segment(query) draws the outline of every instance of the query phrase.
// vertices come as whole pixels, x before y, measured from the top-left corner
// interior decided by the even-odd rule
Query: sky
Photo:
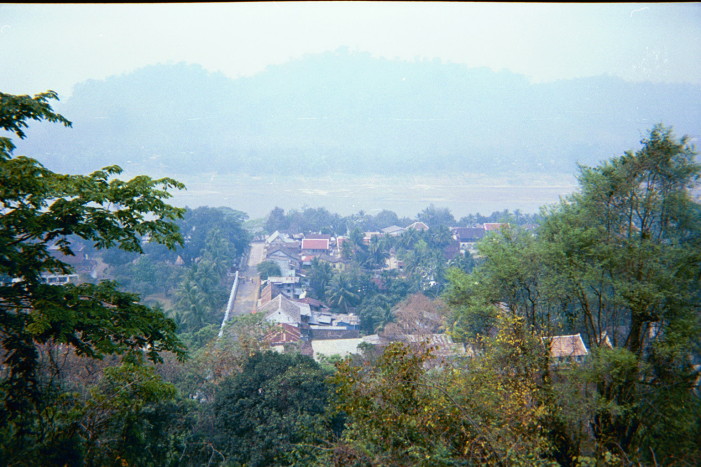
[[[126,73],[147,65],[182,62],[196,64],[231,77],[250,75],[305,55],[346,48],[389,59],[414,60],[436,60],[514,72],[539,82],[603,75],[617,76],[627,80],[701,84],[701,3],[585,4],[434,2],[353,2],[283,2],[151,4],[0,4],[0,93],[31,94],[49,89],[57,91],[62,98],[69,97],[75,84],[91,79],[101,79]]]

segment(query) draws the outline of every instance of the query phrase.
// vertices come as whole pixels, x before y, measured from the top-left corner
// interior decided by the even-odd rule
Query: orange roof
[[[548,340],[550,344],[550,353],[552,358],[577,357],[588,355],[588,352],[579,332],[578,334],[574,335],[555,336],[548,338],[543,338],[543,340]]]

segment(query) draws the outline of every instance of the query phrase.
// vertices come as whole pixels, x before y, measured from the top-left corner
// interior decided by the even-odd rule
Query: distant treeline
[[[356,229],[366,232],[375,232],[391,226],[406,227],[416,221],[421,221],[433,228],[440,226],[447,227],[470,227],[485,223],[504,222],[522,226],[537,224],[542,217],[538,214],[523,213],[518,209],[512,212],[507,209],[493,212],[489,215],[471,214],[456,220],[449,208],[437,207],[432,204],[417,214],[416,218],[400,217],[394,212],[390,210],[383,210],[374,215],[369,214],[362,211],[349,216],[341,216],[324,208],[304,208],[300,210],[290,210],[286,212],[283,208],[275,207],[266,218],[264,226],[265,231],[270,234],[276,231],[287,231],[297,233],[307,233],[314,232],[326,234],[345,235]]]

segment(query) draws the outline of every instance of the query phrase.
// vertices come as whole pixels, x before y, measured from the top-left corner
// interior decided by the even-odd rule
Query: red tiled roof
[[[329,250],[329,239],[302,239],[302,250]]]
[[[297,327],[284,323],[275,330],[268,334],[267,339],[271,345],[276,345],[288,343],[293,343],[299,341],[301,338],[301,333]]]

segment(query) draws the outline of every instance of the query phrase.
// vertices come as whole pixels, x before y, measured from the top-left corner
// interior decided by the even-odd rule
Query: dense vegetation
[[[4,465],[616,465],[695,465],[701,456],[701,407],[698,383],[700,358],[701,207],[691,196],[701,174],[694,149],[664,126],[655,126],[639,149],[580,172],[580,191],[534,216],[506,212],[455,220],[448,210],[430,206],[416,216],[431,228],[363,242],[363,232],[411,223],[389,211],[343,218],[320,208],[286,212],[276,208],[265,221],[267,231],[286,229],[348,235],[344,255],[351,267],[339,272],[316,260],[308,271],[309,293],[340,311],[356,310],[366,334],[382,330],[385,335],[447,333],[470,351],[449,356],[424,343],[369,346],[353,358],[316,361],[293,350],[284,354],[270,352],[265,339],[272,329],[259,314],[234,317],[220,340],[215,337],[232,270],[240,261],[252,236],[244,227],[245,213],[223,208],[177,209],[165,203],[170,189],[183,187],[175,180],[141,177],[125,182],[116,178],[121,169],[112,166],[87,176],[58,175],[31,158],[13,155],[13,140],[0,137],[0,336],[3,365],[0,369],[0,462]],[[51,109],[52,92],[32,97],[0,94],[0,127],[22,139],[30,119],[71,124]],[[118,282],[46,285],[42,272],[70,273],[71,267],[49,251],[54,244],[65,256],[84,245]],[[477,257],[447,255],[451,240],[448,227],[491,221],[507,222],[511,225],[484,237]],[[544,344],[550,336],[580,333],[591,352],[582,360],[556,360]],[[380,269],[389,253],[405,261],[404,275]]]

